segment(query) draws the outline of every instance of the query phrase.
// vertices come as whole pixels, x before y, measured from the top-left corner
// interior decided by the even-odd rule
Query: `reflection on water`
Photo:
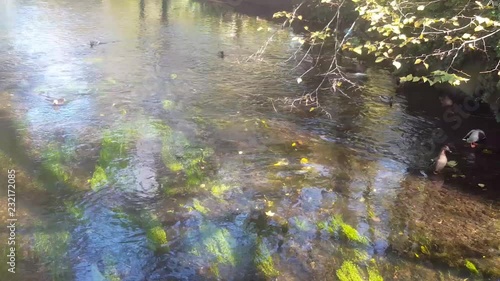
[[[405,96],[399,96],[393,109],[380,102],[378,96],[395,92],[385,73],[373,71],[364,91],[352,93],[350,98],[333,94],[324,103],[333,119],[294,113],[269,99],[292,97],[308,89],[295,83],[293,65],[282,63],[296,51],[290,48],[292,35],[285,31],[277,32],[262,60],[247,60],[280,26],[252,17],[239,15],[187,0],[74,2],[70,1],[19,1],[7,1],[0,11],[0,98],[0,127],[5,134],[0,137],[0,162],[5,169],[15,167],[19,172],[18,216],[23,218],[18,244],[18,280],[273,280],[338,280],[457,280],[469,274],[419,260],[441,254],[437,239],[448,231],[456,231],[452,222],[442,224],[452,217],[478,233],[498,233],[496,209],[479,199],[452,193],[442,177],[429,181],[406,171],[424,166],[428,157],[421,144],[436,125],[434,119],[409,115]],[[476,245],[464,252],[446,248],[457,261],[470,260],[484,270],[475,259],[478,253],[493,263],[498,255],[495,236],[482,246]],[[476,220],[494,221],[493,225],[464,222],[455,215],[466,210],[449,211],[439,190],[472,206]],[[458,239],[460,246],[482,241],[480,236]],[[68,103],[59,107],[51,106],[51,100],[64,97]],[[427,233],[428,225],[439,230],[433,215],[446,230]],[[90,49],[89,40],[98,40],[102,43]],[[226,55],[222,60],[216,54],[222,49]],[[6,220],[5,202],[0,213]],[[432,215],[425,209],[433,205]]]

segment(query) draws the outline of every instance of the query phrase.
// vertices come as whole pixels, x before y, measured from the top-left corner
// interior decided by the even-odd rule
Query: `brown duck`
[[[446,145],[442,147],[439,155],[434,159],[433,158],[433,163],[432,165],[434,170],[434,174],[438,174],[446,165],[448,161],[446,154],[446,152],[451,152],[450,148]]]

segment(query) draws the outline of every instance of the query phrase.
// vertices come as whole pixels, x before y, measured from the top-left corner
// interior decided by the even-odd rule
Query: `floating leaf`
[[[304,19],[303,18],[302,15],[299,15],[297,18],[300,20]]]
[[[307,164],[309,162],[307,158],[301,158],[300,163],[303,164]]]
[[[457,162],[455,161],[448,161],[447,164],[447,166],[452,167],[452,168],[456,166],[457,166]]]
[[[269,211],[265,212],[266,215],[270,217],[274,216],[275,214],[275,213],[271,211]]]
[[[284,160],[281,160],[274,164],[273,166],[285,166],[289,164],[287,160],[286,159],[282,159]]]
[[[421,5],[417,7],[418,12],[419,11],[423,11],[425,8],[425,6],[423,5]]]
[[[259,31],[263,30],[263,27],[260,27],[256,30]]]
[[[302,78],[300,77],[299,77],[296,79],[298,84],[300,84],[302,82]]]
[[[394,61],[393,64],[398,70],[401,66],[401,63],[397,61]]]
[[[176,79],[177,78],[177,74],[174,73],[170,75],[171,80],[172,79]]]
[[[485,186],[485,184],[479,183],[478,182],[478,186],[482,188],[486,187]]]
[[[314,111],[315,109],[315,107],[311,107],[309,111],[310,112]]]
[[[292,147],[295,147],[297,145],[294,141],[292,144]]]
[[[487,149],[483,149],[482,152],[482,153],[487,154],[492,154],[493,152],[492,151]]]

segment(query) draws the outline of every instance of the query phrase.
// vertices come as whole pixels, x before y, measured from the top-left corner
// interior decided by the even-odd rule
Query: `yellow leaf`
[[[484,27],[480,25],[479,25],[473,30],[476,32],[478,32],[484,30]]]
[[[462,38],[467,39],[471,37],[471,34],[466,33],[462,35]]]
[[[377,57],[375,61],[375,63],[379,63],[383,61],[384,60],[386,59],[383,57]]]
[[[453,167],[457,166],[457,162],[455,161],[448,161],[447,164],[447,166],[452,167]]]
[[[305,31],[306,30],[309,30],[309,27],[308,26],[304,26]]]
[[[420,59],[416,59],[415,63],[413,64],[419,64],[423,61]]]
[[[302,78],[299,77],[296,79],[298,84],[300,84],[302,82]]]
[[[171,79],[176,79],[177,78],[177,74],[174,73],[170,75]]]
[[[309,111],[311,112],[315,110],[314,106],[313,108],[312,106]]]
[[[455,20],[452,24],[455,26],[459,26],[459,23],[456,21]]]
[[[421,5],[417,7],[418,12],[419,11],[423,11],[425,8],[425,6],[423,5]]]
[[[273,166],[285,166],[289,164],[287,160],[286,159],[282,159],[284,160],[281,160],[274,164]]]
[[[399,69],[401,67],[401,63],[396,61],[394,61],[393,64],[396,68],[397,69]]]
[[[352,50],[352,51],[360,55],[362,54],[362,47],[360,46],[357,47]]]
[[[263,29],[263,27],[260,27],[256,30],[259,31]]]
[[[302,15],[299,15],[297,18],[300,20],[304,19],[303,18]]]
[[[292,144],[292,147],[295,147],[297,145],[294,141]]]
[[[424,62],[424,66],[426,67],[427,70],[429,67],[429,65],[428,64]]]
[[[275,213],[271,211],[269,211],[265,212],[266,215],[270,217],[274,216],[275,214]]]
[[[485,186],[485,184],[479,183],[478,182],[478,186],[482,188],[486,187]]]
[[[303,164],[307,164],[309,162],[307,158],[301,158],[300,163]]]

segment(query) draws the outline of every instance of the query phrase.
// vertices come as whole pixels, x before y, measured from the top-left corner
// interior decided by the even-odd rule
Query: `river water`
[[[464,147],[460,137],[477,125],[494,135],[499,133],[497,124],[485,117],[466,117],[457,130],[442,120],[443,113],[434,94],[409,92],[398,95],[392,108],[380,101],[379,96],[396,93],[387,72],[371,70],[363,91],[331,95],[322,103],[327,113],[303,107],[292,110],[282,100],[296,97],[315,88],[314,82],[297,84],[296,78],[304,69],[296,66],[301,54],[293,34],[275,23],[235,13],[224,8],[186,0],[19,1],[3,0],[0,9],[0,160],[3,182],[7,182],[7,168],[16,170],[16,274],[8,272],[8,231],[2,226],[1,280],[404,280],[461,280],[470,277],[482,280],[500,271],[500,224],[495,183],[499,176],[498,149],[490,141],[475,150]],[[454,167],[447,167],[442,175],[425,177],[421,172],[443,142],[452,142]],[[2,187],[1,218],[8,219],[6,188]],[[432,135],[441,129],[447,138],[432,142]],[[52,99],[66,99],[63,106],[52,106]],[[91,48],[88,41],[97,39],[103,43]],[[266,51],[255,55],[264,44]]]

